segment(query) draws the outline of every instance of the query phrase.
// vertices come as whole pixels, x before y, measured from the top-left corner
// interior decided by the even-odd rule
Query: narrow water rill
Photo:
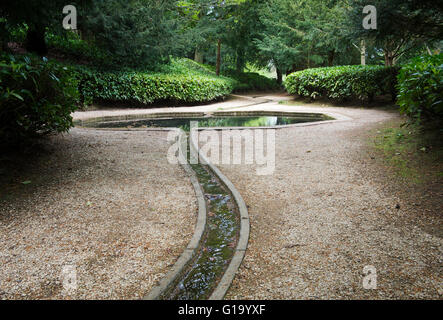
[[[203,236],[196,254],[189,264],[175,282],[160,298],[162,299],[185,300],[197,300],[208,299],[227,268],[234,254],[237,245],[240,227],[238,209],[232,196],[228,190],[210,170],[207,166],[200,164],[195,164],[191,165],[203,189],[208,209],[207,220],[207,227]]]

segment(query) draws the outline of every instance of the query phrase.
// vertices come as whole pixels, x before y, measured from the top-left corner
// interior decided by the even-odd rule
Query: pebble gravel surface
[[[352,119],[348,121],[282,129],[276,131],[276,168],[272,175],[260,176],[256,174],[257,165],[225,165],[219,166],[222,171],[235,185],[248,206],[251,228],[249,245],[245,258],[227,295],[228,299],[441,299],[443,292],[443,249],[442,188],[428,198],[435,198],[431,207],[427,198],[420,205],[412,196],[417,190],[406,193],[388,173],[379,167],[368,149],[367,132],[398,115],[378,110],[310,106],[313,112],[327,111],[340,113]],[[375,277],[364,278],[369,274],[369,269]],[[283,106],[273,106],[276,111]]]
[[[41,152],[6,180],[2,180],[0,196],[0,299],[138,299],[146,295],[156,282],[166,274],[187,245],[193,234],[197,211],[195,195],[188,176],[180,166],[169,164],[167,160],[168,147],[167,132],[135,132],[86,130],[74,128],[69,134],[50,138]]]
[[[277,101],[289,99],[286,95],[269,95],[261,98],[264,104],[248,106],[256,97],[198,107],[143,110],[144,113],[164,112],[213,111],[221,109],[310,112],[329,112],[344,116],[348,120],[276,130],[275,170],[271,175],[257,176],[257,165],[219,165],[220,169],[234,184],[248,206],[251,228],[249,246],[244,260],[227,295],[226,299],[442,299],[443,291],[443,195],[441,184],[431,190],[421,190],[403,185],[381,166],[368,146],[368,132],[390,121],[398,119],[398,114],[375,109],[343,108],[312,104],[296,106],[280,105]],[[169,164],[166,159],[168,147],[167,132],[143,131],[103,131],[72,129],[70,134],[51,138],[44,151],[19,170],[0,173],[0,299],[137,299],[143,296],[165,275],[182,252],[192,236],[197,210],[194,193],[188,178],[180,166]],[[142,112],[137,110],[111,110],[75,114],[75,119]],[[376,282],[370,282],[372,289],[366,289],[368,268],[376,271]],[[76,289],[70,288],[74,281]]]

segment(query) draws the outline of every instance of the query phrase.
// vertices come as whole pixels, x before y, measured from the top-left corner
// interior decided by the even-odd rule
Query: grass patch
[[[442,131],[437,124],[428,125],[426,128],[418,125],[407,125],[397,120],[388,124],[374,132],[372,144],[375,148],[382,156],[384,162],[394,170],[397,175],[414,183],[420,184],[438,179],[443,176],[442,155],[442,144],[441,137]]]

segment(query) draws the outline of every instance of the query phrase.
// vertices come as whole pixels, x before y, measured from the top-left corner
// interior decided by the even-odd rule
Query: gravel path
[[[259,99],[252,97],[241,97],[221,103],[198,107],[162,108],[81,112],[75,114],[76,120],[101,116],[163,112],[213,111],[225,109],[279,111],[322,112],[333,115],[342,120],[333,123],[287,128],[276,131],[276,171],[270,176],[257,176],[255,165],[219,166],[224,174],[235,184],[248,206],[251,225],[250,241],[245,259],[228,294],[227,299],[345,299],[426,298],[441,299],[443,294],[442,245],[442,202],[436,200],[432,208],[427,198],[418,201],[419,194],[412,189],[410,195],[379,166],[368,151],[366,135],[369,131],[398,116],[393,113],[375,110],[318,106],[287,106],[276,103],[288,96],[269,95]],[[53,298],[70,299],[137,298],[147,293],[155,281],[163,276],[181,253],[192,235],[196,211],[195,196],[188,179],[180,167],[167,164],[166,158],[166,132],[119,132],[73,129],[69,135],[52,139],[47,147],[50,152],[40,157],[40,161],[20,173],[2,189],[0,208],[0,298]],[[78,288],[74,293],[65,291],[61,284],[61,270],[68,265],[76,265]],[[377,290],[363,289],[363,267],[371,265],[377,269]],[[21,185],[24,180],[31,180],[31,184]],[[439,191],[435,199],[442,199]]]
[[[0,202],[0,299],[137,299],[147,294],[156,281],[163,277],[187,245],[192,236],[197,210],[194,191],[188,178],[180,166],[168,164],[166,157],[169,144],[166,132],[120,132],[73,129],[68,135],[53,138],[45,145],[44,152],[30,161],[29,165],[13,174],[13,178],[1,187]],[[65,290],[62,282],[72,279],[77,278],[77,290]],[[27,186],[20,183],[25,181],[32,181]],[[74,266],[77,273],[71,271]]]
[[[312,106],[291,107],[274,105],[267,109],[303,110],[337,112],[353,120],[326,124],[283,129],[276,131],[276,168],[273,175],[257,176],[255,166],[220,166],[221,170],[236,186],[249,208],[251,227],[251,237],[245,259],[227,295],[228,299],[418,299],[426,298],[441,299],[443,294],[442,243],[442,202],[431,210],[417,205],[399,189],[391,188],[397,181],[388,179],[368,153],[366,135],[368,131],[388,120],[399,117],[395,114],[374,110]],[[367,290],[363,288],[364,266],[375,266],[377,273],[377,290]],[[415,223],[418,216],[421,223]]]

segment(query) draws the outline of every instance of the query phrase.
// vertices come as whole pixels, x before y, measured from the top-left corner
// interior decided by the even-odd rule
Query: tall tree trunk
[[[393,66],[395,63],[395,58],[393,54],[393,52],[386,50],[385,51],[384,55],[385,59],[385,66]]]
[[[220,75],[221,63],[221,40],[219,39],[217,43],[217,50],[216,67],[216,75],[218,76]]]
[[[244,51],[243,49],[237,49],[237,54],[236,52],[237,57],[236,62],[236,68],[237,72],[242,72],[245,66]]]
[[[310,66],[310,51],[308,48],[307,62],[307,67],[309,70]]]
[[[331,50],[330,52],[329,50],[328,57],[328,65],[329,67],[333,66],[333,64],[335,56],[335,50]]]
[[[361,65],[366,65],[366,44],[365,40],[361,40],[361,51],[360,49],[361,57]]]
[[[199,47],[196,47],[195,51],[194,60],[199,63],[203,63],[203,56],[202,52],[201,52]]]
[[[41,56],[45,55],[48,51],[45,40],[45,28],[40,26],[36,26],[38,27],[30,27],[28,30],[26,40],[26,49],[31,52],[34,52]]]
[[[280,68],[276,68],[277,76],[277,82],[280,86],[282,83],[283,75],[281,70]]]

